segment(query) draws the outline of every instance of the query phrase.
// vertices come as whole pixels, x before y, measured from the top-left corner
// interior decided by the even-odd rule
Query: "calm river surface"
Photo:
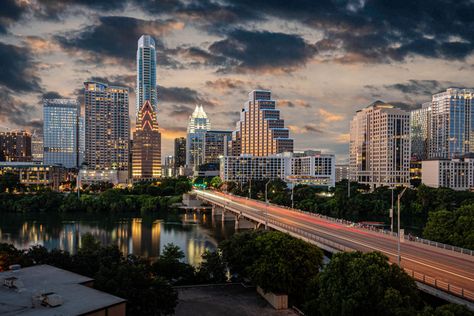
[[[165,213],[149,214],[144,216],[121,214],[49,214],[1,214],[0,219],[0,242],[13,243],[18,249],[25,249],[36,244],[42,245],[49,249],[58,248],[75,254],[80,244],[81,235],[89,232],[104,244],[116,244],[124,254],[133,254],[148,257],[156,257],[167,243],[173,243],[179,246],[184,252],[188,263],[195,265],[199,264],[201,260],[201,255],[206,249],[213,250],[221,240],[228,238],[235,233],[233,221],[222,222],[221,217],[217,216],[213,219],[210,214],[197,214],[180,210],[171,210]]]

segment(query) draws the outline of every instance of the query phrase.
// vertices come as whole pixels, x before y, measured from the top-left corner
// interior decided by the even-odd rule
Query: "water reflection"
[[[177,245],[184,251],[187,262],[196,265],[201,261],[201,254],[206,250],[214,250],[218,243],[234,233],[234,222],[230,221],[222,222],[220,215],[214,218],[209,214],[185,213],[177,210],[162,214],[147,215],[142,217],[123,215],[71,214],[62,215],[40,214],[3,214],[0,218],[0,241],[14,244],[16,248],[24,249],[37,244],[42,245],[49,249],[58,248],[75,254],[80,245],[81,236],[89,232],[104,244],[116,244],[123,253],[132,254],[148,257],[157,257],[166,243],[173,243]]]

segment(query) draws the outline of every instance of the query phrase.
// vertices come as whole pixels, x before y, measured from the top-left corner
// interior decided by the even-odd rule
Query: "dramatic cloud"
[[[435,80],[416,80],[412,79],[405,83],[398,83],[384,86],[386,89],[399,91],[405,94],[407,94],[426,97],[437,92],[444,90],[454,84],[450,82],[442,82]]]
[[[292,108],[299,107],[306,108],[310,108],[311,106],[307,101],[300,99],[290,100],[284,99],[280,99],[277,101],[279,107],[287,107]]]
[[[43,93],[40,99],[40,103],[42,103],[42,100],[45,99],[57,99],[66,98],[57,92],[55,91],[49,91],[44,93]]]
[[[206,86],[215,90],[221,91],[236,90],[241,90],[248,84],[244,82],[244,81],[236,79],[228,78],[220,78],[214,81],[206,81]]]
[[[173,105],[170,107],[167,106],[167,108],[170,108],[169,111],[168,115],[174,118],[176,118],[186,120],[194,110],[192,107],[184,105]]]
[[[0,84],[16,92],[32,92],[41,90],[40,83],[41,81],[36,72],[36,66],[34,62],[31,58],[30,52],[27,48],[11,45],[0,42]]]
[[[21,5],[19,1],[11,0],[2,0],[0,3],[0,34],[7,32],[7,29],[11,24],[20,19],[21,16],[25,10],[25,6]]]
[[[318,113],[323,120],[324,122],[329,123],[341,121],[344,119],[344,116],[338,114],[332,113],[328,111],[323,109],[320,109],[319,108]]]
[[[164,66],[177,67],[177,62],[167,55],[167,51],[163,44],[159,39],[164,34],[172,30],[182,28],[183,24],[174,20],[158,20],[150,21],[138,19],[130,17],[116,16],[105,16],[99,18],[97,24],[92,26],[88,26],[77,32],[71,32],[55,37],[61,46],[73,54],[77,54],[77,51],[86,53],[85,58],[91,61],[103,61],[112,58],[118,59],[122,63],[133,65],[135,62],[137,41],[142,34],[149,34],[154,37],[158,56],[157,63]]]
[[[157,87],[158,99],[161,102],[165,102],[177,104],[189,104],[198,105],[196,104],[212,107],[217,104],[213,101],[208,99],[200,94],[195,90],[189,88],[177,87],[166,87],[158,85]]]
[[[314,47],[298,35],[264,31],[249,31],[241,29],[237,29],[229,33],[226,39],[215,42],[209,48],[210,52],[217,56],[226,57],[226,62],[219,70],[223,72],[255,72],[260,71],[277,72],[294,71],[296,68],[304,66],[314,55],[316,51]]]
[[[318,134],[324,134],[324,131],[316,126],[315,124],[306,124],[302,126],[290,125],[288,125],[289,130],[294,133],[297,134],[315,133]]]
[[[36,110],[35,106],[30,105],[16,99],[12,97],[9,91],[4,88],[0,88],[0,122],[5,123],[11,125],[11,124],[21,127],[19,128],[42,129],[42,121],[37,119]]]
[[[91,77],[86,81],[94,81],[104,83],[108,85],[115,86],[127,87],[130,91],[134,91],[134,89],[136,82],[136,76],[132,75],[113,75],[115,76],[110,76],[106,78],[105,77],[101,77],[95,76]]]

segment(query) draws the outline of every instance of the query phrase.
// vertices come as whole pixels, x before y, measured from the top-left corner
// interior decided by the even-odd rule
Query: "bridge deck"
[[[262,223],[267,222],[270,228],[290,233],[295,236],[325,247],[329,249],[344,251],[357,250],[365,252],[372,251],[379,251],[387,256],[392,263],[397,263],[397,239],[393,236],[355,227],[351,227],[345,224],[332,221],[313,215],[273,205],[267,205],[261,202],[214,191],[206,191],[196,190],[195,192],[200,199],[221,206],[250,219]],[[401,266],[417,281],[460,297],[472,302],[474,301],[474,256],[468,255],[414,242],[404,241],[401,245]]]

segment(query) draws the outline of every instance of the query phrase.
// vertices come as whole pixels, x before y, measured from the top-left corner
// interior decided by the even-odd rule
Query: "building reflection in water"
[[[219,241],[228,237],[234,233],[234,222],[229,222],[214,224],[220,222],[220,217],[213,218],[210,214],[203,214],[189,213],[180,215],[175,213],[173,219],[155,218],[129,218],[81,220],[55,221],[53,225],[47,221],[27,220],[10,219],[9,216],[18,216],[14,214],[8,214],[0,222],[0,242],[13,243],[18,249],[25,249],[38,244],[50,249],[58,248],[74,254],[81,245],[81,236],[87,233],[93,234],[103,245],[116,244],[123,253],[154,258],[158,256],[165,245],[169,243],[173,243],[181,248],[185,254],[187,262],[195,265],[201,262],[201,256],[204,251],[215,249]],[[20,223],[18,227],[10,223]]]

